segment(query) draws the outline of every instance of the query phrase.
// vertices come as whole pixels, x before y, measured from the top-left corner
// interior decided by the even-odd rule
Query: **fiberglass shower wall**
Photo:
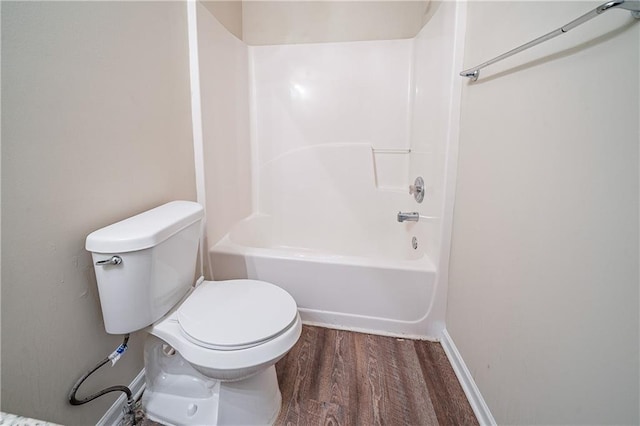
[[[418,175],[425,179],[426,193],[424,203],[414,205],[420,213],[433,219],[425,220],[426,246],[426,253],[437,266],[439,270],[446,270],[448,266],[448,243],[450,239],[450,231],[455,178],[460,94],[462,81],[456,73],[462,58],[462,52],[459,17],[462,6],[454,2],[444,2],[432,5],[431,18],[414,39],[412,85],[412,105],[411,112],[409,181],[413,181]]]
[[[341,242],[341,250],[366,255],[361,249],[385,252],[384,247],[394,245],[411,253],[411,235],[419,236],[420,250],[437,263],[440,243],[439,220],[422,221],[418,224],[397,224],[394,219],[398,211],[417,211],[426,216],[442,217],[448,107],[455,5],[449,4],[407,2],[404,10],[392,2],[375,3],[383,17],[396,19],[415,33],[425,20],[425,25],[415,38],[388,40],[249,46],[226,29],[204,4],[198,3],[198,47],[202,106],[208,246],[214,245],[240,220],[255,212],[272,215],[280,225],[283,241],[303,247],[330,248],[329,234],[350,235],[349,240]],[[407,194],[408,186],[418,174],[426,179],[427,195],[425,202],[419,205]],[[283,4],[257,2],[238,10],[270,7],[284,8]],[[373,229],[380,247],[360,247],[358,241],[369,241]],[[320,7],[292,2],[276,15],[291,13],[290,7]],[[332,8],[364,6],[336,1]],[[245,34],[254,25],[244,12]],[[387,28],[388,34],[399,35],[398,28]],[[250,16],[263,16],[265,11],[260,9]],[[404,15],[420,16],[414,23]]]
[[[338,43],[304,44],[251,47],[254,118],[254,143],[258,150],[254,164],[258,179],[258,212],[273,216],[285,240],[296,246],[335,251],[335,233],[351,236],[341,242],[341,251],[367,255],[357,248],[358,241],[369,241],[372,229],[390,234],[379,236],[381,244],[394,239],[392,223],[404,197],[398,196],[407,184],[408,169],[411,68],[413,40],[393,40]],[[368,247],[378,253],[382,248]],[[388,153],[384,159],[379,158],[382,152]]]
[[[403,250],[411,250],[411,237],[417,236],[423,252],[438,265],[444,212],[446,162],[451,128],[450,113],[452,93],[456,4],[434,3],[428,7],[429,20],[416,37],[411,39],[255,46],[249,48],[254,157],[253,166],[257,210],[274,218],[284,240],[297,246],[325,250],[334,249],[335,240],[329,233],[349,235],[341,244],[342,251],[367,255],[357,241],[370,241],[372,232],[377,233],[378,245],[402,245]],[[408,193],[408,186],[418,176],[424,176],[427,189],[426,200],[418,205]],[[398,210],[415,211],[434,219],[424,219],[418,224],[396,224]],[[385,251],[380,247],[368,247],[372,252],[381,253]]]

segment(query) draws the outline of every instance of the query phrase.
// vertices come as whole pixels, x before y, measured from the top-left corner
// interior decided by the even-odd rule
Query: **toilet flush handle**
[[[102,266],[109,265],[118,265],[122,263],[122,258],[119,256],[113,256],[109,259],[98,261],[97,260],[96,265]]]

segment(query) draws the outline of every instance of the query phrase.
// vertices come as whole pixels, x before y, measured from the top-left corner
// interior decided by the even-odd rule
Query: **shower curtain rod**
[[[460,72],[460,76],[467,77],[474,81],[478,80],[480,69],[500,61],[567,32],[572,29],[586,22],[610,9],[619,8],[629,10],[634,18],[640,19],[640,0],[613,0],[605,3],[563,26],[557,29],[531,41],[492,59],[479,65]]]

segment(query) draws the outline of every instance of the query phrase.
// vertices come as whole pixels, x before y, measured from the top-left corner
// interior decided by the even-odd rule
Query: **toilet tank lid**
[[[91,233],[86,239],[85,247],[88,251],[96,253],[120,253],[141,250],[155,246],[190,225],[202,219],[204,210],[200,204],[188,201],[173,201],[100,229]]]

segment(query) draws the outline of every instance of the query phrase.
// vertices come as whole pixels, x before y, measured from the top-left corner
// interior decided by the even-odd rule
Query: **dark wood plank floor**
[[[432,342],[418,341],[358,333],[308,326],[304,326],[302,336],[296,345],[276,366],[284,404],[276,425],[478,425],[477,421],[440,344]]]
[[[276,368],[282,396],[282,409],[276,422],[277,426],[354,425],[409,425],[413,426],[432,425],[479,425],[440,344],[432,342],[410,340],[315,327],[305,325],[299,341],[285,357],[277,363]],[[140,423],[144,426],[155,426],[160,424],[145,419]]]

